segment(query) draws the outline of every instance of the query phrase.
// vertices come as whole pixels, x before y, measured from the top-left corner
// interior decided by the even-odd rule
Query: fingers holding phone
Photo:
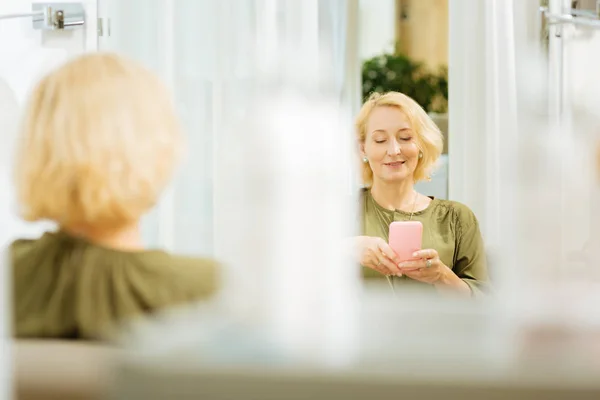
[[[422,241],[423,227],[420,221],[399,221],[391,223],[389,231],[389,237],[390,245],[394,250],[400,260],[398,265],[401,272],[410,278],[423,282],[432,283],[440,279],[440,273],[442,264],[436,250],[432,249],[422,249]]]
[[[425,249],[414,252],[413,255],[413,259],[411,260],[400,263],[399,267],[408,277],[426,283],[435,284],[441,281],[445,277],[448,272],[448,267],[440,260],[439,255],[435,249]]]
[[[375,270],[385,275],[398,275],[401,273],[398,266],[400,261],[395,253],[392,249],[383,239],[377,237],[361,236],[359,242],[360,263],[364,266]]]
[[[454,273],[441,261],[438,252],[434,249],[422,249],[422,243],[423,225],[418,221],[397,221],[390,224],[389,235],[389,240],[390,246],[397,255],[399,269],[402,274],[412,279],[423,282],[436,285],[446,281],[450,278],[455,277]]]

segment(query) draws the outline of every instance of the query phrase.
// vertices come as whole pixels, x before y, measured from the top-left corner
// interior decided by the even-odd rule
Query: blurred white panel
[[[0,246],[0,285],[2,285],[0,292],[0,400],[10,400],[12,397],[12,382],[11,363],[12,357],[10,343],[11,330],[10,325],[10,319],[11,313],[5,311],[11,308],[10,297],[11,291],[6,282],[10,281],[11,277],[9,273],[9,265],[5,246]]]
[[[332,34],[346,31],[345,23],[335,25],[338,14],[346,16],[347,10],[342,7],[337,14],[314,6],[316,2],[274,1],[265,0],[256,6],[274,7],[273,11],[257,15],[259,23],[255,32],[250,32],[258,48],[267,43],[258,54],[270,62],[254,64],[259,68],[247,71],[252,78],[248,85],[230,78],[233,54],[221,54],[223,66],[219,71],[222,88],[215,111],[218,134],[215,138],[215,254],[228,265],[226,294],[233,310],[242,316],[265,326],[265,335],[288,357],[302,361],[317,360],[334,363],[344,362],[352,358],[354,326],[352,312],[358,281],[357,271],[350,262],[340,260],[347,252],[339,247],[341,238],[353,235],[352,207],[358,202],[349,203],[352,140],[347,95],[343,82],[336,87],[335,75],[347,72],[326,68],[319,70],[314,67],[340,65],[343,69],[346,50],[343,40],[331,40]],[[225,32],[221,38],[223,47],[234,46],[240,36]],[[321,45],[328,49],[333,47],[342,54],[337,59],[322,49]],[[312,30],[318,30],[323,36],[317,38]]]

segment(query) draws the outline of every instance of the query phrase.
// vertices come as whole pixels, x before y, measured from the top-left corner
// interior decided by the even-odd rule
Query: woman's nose
[[[388,148],[388,153],[391,155],[397,155],[401,153],[401,147],[400,143],[396,140],[392,140],[391,142],[390,140],[390,145]]]

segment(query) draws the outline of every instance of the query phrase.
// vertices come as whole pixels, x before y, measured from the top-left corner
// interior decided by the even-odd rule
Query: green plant
[[[402,54],[383,54],[364,61],[362,68],[362,84],[363,100],[366,100],[371,93],[376,92],[399,91],[409,96],[419,103],[427,112],[446,113],[448,104],[448,73],[446,67],[442,67],[437,71],[431,71],[422,63],[413,60]]]

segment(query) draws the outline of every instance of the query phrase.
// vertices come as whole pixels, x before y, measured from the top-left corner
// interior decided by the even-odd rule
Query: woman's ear
[[[365,147],[364,142],[359,141],[358,144],[359,149],[359,153],[361,157],[362,158],[366,157]]]

